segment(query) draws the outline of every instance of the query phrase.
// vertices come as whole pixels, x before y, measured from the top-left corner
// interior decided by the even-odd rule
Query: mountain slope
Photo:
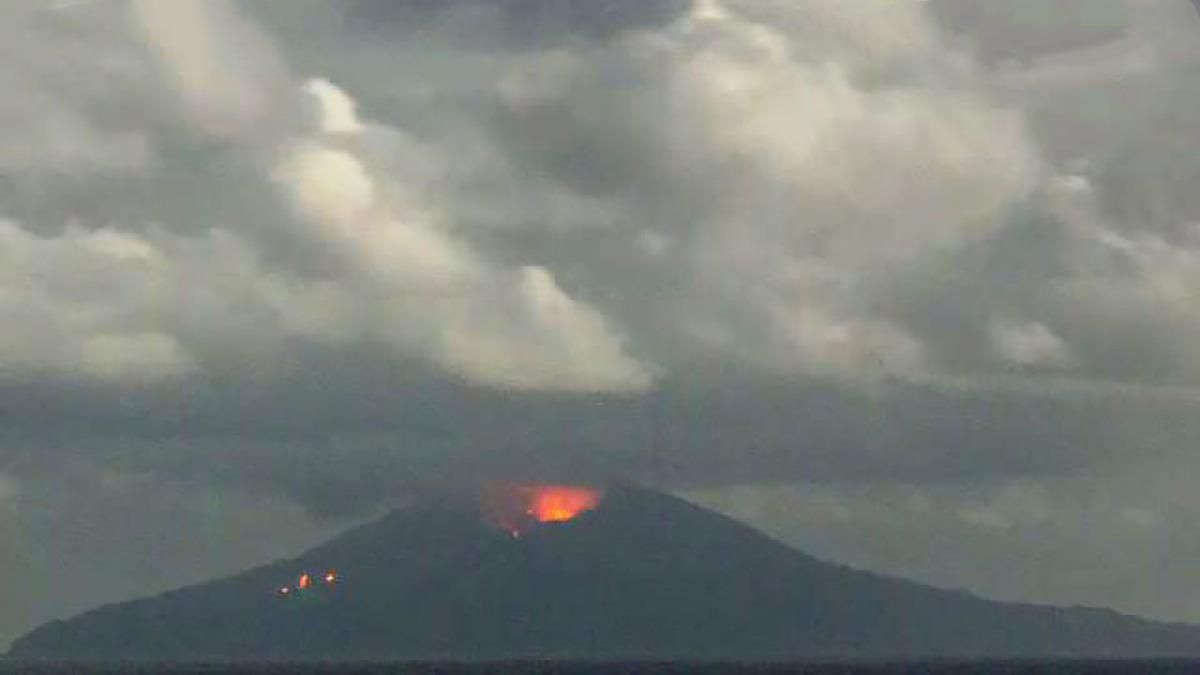
[[[811,658],[815,657],[1146,656],[1200,655],[1200,628],[1159,624],[1092,609],[1063,609],[1001,604],[827,564],[791,549],[729,519],[668,496],[631,488],[614,488],[597,509],[565,523],[541,525],[517,538],[486,524],[472,505],[431,502],[401,510],[299,556],[223,580],[189,587],[154,598],[100,608],[67,621],[47,624],[15,642],[9,655],[20,658],[447,658],[560,657],[583,658]],[[276,590],[304,571],[337,570],[339,581],[281,597]]]

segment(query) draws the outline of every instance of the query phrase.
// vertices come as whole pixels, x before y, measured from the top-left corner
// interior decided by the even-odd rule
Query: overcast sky
[[[0,643],[50,618],[216,576],[295,551],[424,490],[494,477],[654,483],[717,507],[825,558],[1003,599],[1104,605],[1149,616],[1200,622],[1200,492],[1200,301],[1200,18],[1186,0],[434,0],[6,0],[0,8]]]

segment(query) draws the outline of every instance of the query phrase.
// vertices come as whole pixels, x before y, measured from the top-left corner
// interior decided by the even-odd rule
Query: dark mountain
[[[567,522],[532,526],[516,538],[482,518],[478,507],[454,501],[421,503],[349,532],[294,559],[267,565],[231,578],[181,589],[153,598],[104,607],[66,621],[48,623],[16,641],[9,654],[15,658],[292,659],[320,658],[469,659],[517,657],[738,659],[1064,656],[1121,657],[1200,655],[1200,628],[1149,622],[1098,609],[1065,609],[997,603],[824,563],[770,539],[734,521],[669,496],[632,488],[613,488],[597,508]],[[312,575],[308,589],[279,593],[305,570]],[[326,585],[321,576],[336,569],[336,582]]]

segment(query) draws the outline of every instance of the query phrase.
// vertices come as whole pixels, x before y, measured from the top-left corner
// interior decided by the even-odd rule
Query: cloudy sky
[[[0,643],[49,618],[231,572],[299,549],[424,490],[494,477],[653,483],[722,509],[824,558],[1003,599],[1110,606],[1149,616],[1200,622],[1200,496],[1193,488],[1200,455],[1200,17],[1186,0],[349,0],[6,0],[0,10]]]

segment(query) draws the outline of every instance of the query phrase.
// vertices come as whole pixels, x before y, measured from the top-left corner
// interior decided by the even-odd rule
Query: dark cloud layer
[[[434,20],[458,13],[475,11],[495,14],[501,21],[514,45],[530,48],[542,47],[552,41],[583,36],[604,38],[628,30],[660,27],[686,13],[692,5],[691,0],[559,0],[455,0],[450,2],[431,0],[352,0],[345,11],[350,23],[367,32],[385,36],[405,28],[406,24]]]
[[[1007,59],[1031,61],[1044,54],[1091,47],[1117,39],[1128,32],[1135,7],[1120,0],[1059,0],[1053,3],[1038,2],[1034,0],[1015,0],[1005,3],[996,3],[985,0],[930,0],[935,12],[946,28],[967,38],[982,58],[990,62],[1001,62]]]
[[[796,382],[750,374],[721,373],[663,381],[653,395],[516,395],[451,385],[435,378],[389,377],[363,367],[358,376],[337,382],[313,372],[267,390],[245,391],[237,401],[213,392],[153,401],[131,397],[105,405],[69,405],[50,396],[9,399],[3,441],[8,450],[3,469],[17,474],[51,477],[63,461],[90,461],[117,471],[295,499],[320,516],[343,516],[366,512],[426,488],[485,477],[577,481],[638,481],[682,488],[702,488],[741,483],[782,484],[796,481],[843,484],[886,479],[933,484],[1030,476],[1062,476],[1099,464],[1130,464],[1173,455],[1197,433],[1190,396],[1160,398],[1104,386],[1037,390],[1019,378],[1008,387],[964,387],[946,383],[880,383],[869,389],[828,382]]]

